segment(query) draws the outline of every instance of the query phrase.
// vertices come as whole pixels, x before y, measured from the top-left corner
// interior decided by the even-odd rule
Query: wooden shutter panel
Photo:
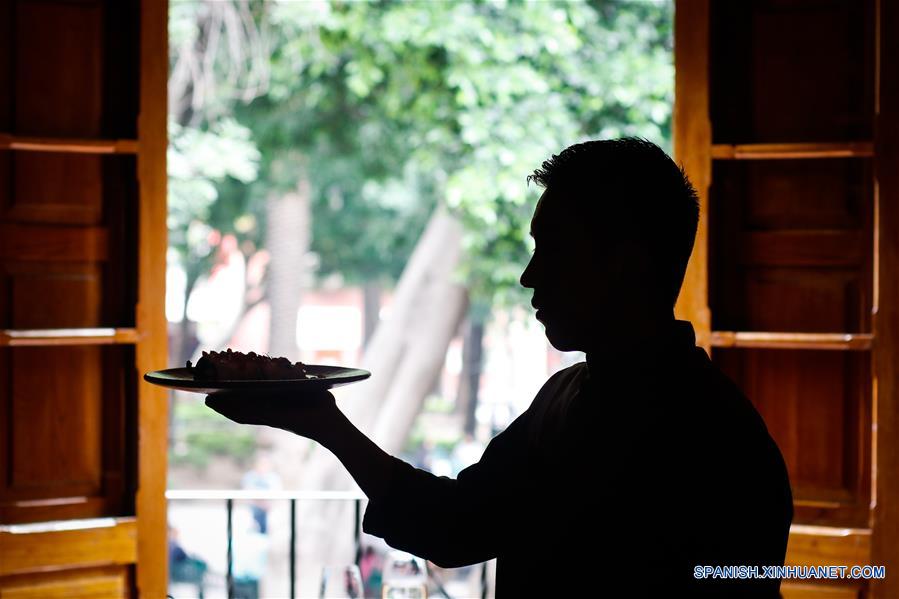
[[[166,586],[165,472],[167,404],[164,395],[140,383],[139,372],[164,367],[166,340],[164,311],[166,98],[166,2],[119,2],[111,0],[17,0],[0,6],[0,321],[0,597],[115,596],[164,597]]]
[[[899,580],[888,573],[899,566],[899,527],[896,494],[899,490],[896,373],[899,290],[896,285],[899,188],[897,177],[899,50],[892,34],[899,26],[897,6],[877,0],[761,0],[750,2],[677,0],[675,36],[676,75],[675,152],[700,193],[702,212],[697,242],[676,312],[694,322],[700,342],[755,403],[784,454],[790,473],[796,511],[786,563],[801,565],[885,564],[888,577],[883,581],[783,582],[783,596],[899,597]]]

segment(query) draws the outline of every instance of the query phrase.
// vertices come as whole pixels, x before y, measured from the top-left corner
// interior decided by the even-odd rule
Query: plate
[[[218,393],[238,391],[258,395],[273,393],[292,393],[301,394],[325,390],[364,380],[370,377],[371,373],[365,370],[335,366],[306,364],[305,369],[310,378],[302,379],[272,380],[222,380],[218,381],[202,380],[195,380],[191,369],[184,367],[149,372],[144,375],[144,380],[152,384],[176,390],[211,395]]]

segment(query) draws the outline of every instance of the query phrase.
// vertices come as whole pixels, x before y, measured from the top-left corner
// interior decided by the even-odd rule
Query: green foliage
[[[436,394],[430,394],[425,400],[423,408],[423,412],[428,413],[439,413],[448,414],[452,412],[455,406],[454,401],[442,395]]]
[[[210,269],[216,237],[212,231],[231,232],[241,222],[245,222],[246,205],[221,196],[234,183],[245,185],[257,178],[260,156],[250,130],[230,116],[234,103],[259,84],[259,69],[242,66],[248,57],[261,54],[259,49],[246,48],[255,38],[253,7],[245,3],[184,2],[174,1],[170,5],[169,24],[170,70],[169,83],[170,105],[168,163],[168,219],[170,260],[177,260],[186,271],[188,294],[198,278]]]
[[[218,198],[218,183],[222,183],[227,176],[247,184],[256,178],[259,153],[252,140],[250,130],[230,118],[223,118],[203,128],[184,127],[171,120],[169,124],[169,144],[167,156],[169,181],[169,230],[176,232],[186,230],[189,223],[195,220],[207,221],[210,216],[210,208]],[[176,244],[181,239],[176,237]]]
[[[464,276],[477,303],[521,302],[518,278],[528,257],[527,230],[537,193],[526,188],[525,177],[552,153],[586,138],[643,135],[669,147],[673,80],[670,3],[638,2],[385,2],[279,3],[272,6],[271,23],[282,41],[275,46],[270,96],[249,106],[247,113],[264,106],[270,109],[260,146],[274,153],[301,148],[316,194],[314,247],[321,254],[323,270],[348,271],[363,279],[377,274],[395,277],[434,204],[444,202],[461,217],[466,229]]]
[[[444,436],[428,436],[420,423],[416,422],[407,439],[402,451],[405,457],[409,459],[421,452],[422,448],[426,446],[432,451],[446,455],[450,455],[458,444],[463,440],[463,437],[456,432],[449,432]]]
[[[477,306],[524,302],[517,280],[528,258],[527,230],[538,190],[526,188],[526,177],[550,155],[571,144],[591,138],[643,135],[670,149],[673,86],[671,1],[585,1],[351,2],[327,2],[272,2],[251,4],[271,37],[268,90],[250,103],[233,106],[235,119],[250,130],[259,153],[259,179],[244,184],[236,169],[213,182],[219,198],[206,206],[211,220],[233,228],[241,212],[262,216],[260,206],[270,193],[294,188],[305,179],[312,189],[313,249],[320,257],[320,275],[339,272],[351,283],[379,279],[389,282],[398,276],[435,205],[443,202],[460,217],[465,227],[463,276]],[[201,184],[189,209],[199,211],[210,194]],[[242,235],[258,238],[263,224],[259,217]],[[228,218],[215,217],[220,202]]]
[[[167,154],[168,172],[168,216],[169,246],[188,274],[188,292],[195,281],[209,269],[214,248],[209,239],[210,227],[228,230],[234,224],[217,222],[224,213],[233,222],[245,212],[244,206],[230,206],[225,202],[218,202],[222,185],[228,180],[248,183],[256,178],[258,167],[259,153],[251,139],[251,131],[230,118],[222,118],[201,128],[181,126],[172,119],[169,123],[169,145]]]
[[[244,465],[248,464],[257,450],[256,438],[251,429],[230,424],[217,414],[207,408],[202,401],[180,401],[174,403],[175,412],[174,417],[178,425],[176,430],[184,429],[184,436],[175,440],[169,456],[170,463],[181,466],[191,466],[201,469],[206,467],[213,456],[222,456],[229,457]]]

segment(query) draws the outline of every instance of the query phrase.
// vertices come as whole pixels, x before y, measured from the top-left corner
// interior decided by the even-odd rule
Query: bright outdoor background
[[[169,147],[169,242],[166,302],[171,366],[182,366],[205,350],[254,351],[311,363],[362,367],[374,373],[369,381],[334,391],[341,409],[384,449],[436,474],[452,476],[477,459],[489,439],[521,413],[550,374],[584,358],[551,349],[518,281],[531,251],[527,227],[540,191],[525,178],[551,154],[582,140],[639,134],[670,150],[673,87],[672,2],[663,0],[379,2],[172,0],[170,12]],[[168,486],[172,489],[258,489],[349,490],[356,488],[332,455],[309,442],[280,431],[233,425],[204,407],[202,396],[173,395]],[[235,569],[248,596],[284,597],[288,588],[287,502],[235,502]],[[345,503],[318,501],[298,506],[298,596],[316,596],[323,566],[353,562],[352,511]],[[172,500],[169,507],[172,545],[206,567],[205,597],[223,596],[226,563],[224,501]],[[477,596],[480,569],[437,572],[450,597]],[[362,574],[372,597],[389,548],[368,536]],[[175,598],[197,596],[193,584],[171,583]]]

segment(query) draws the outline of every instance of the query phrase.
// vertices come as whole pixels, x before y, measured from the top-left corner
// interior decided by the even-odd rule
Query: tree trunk
[[[373,280],[368,280],[363,286],[363,349],[367,347],[378,325],[380,319],[381,297],[382,290],[380,282]]]
[[[302,292],[306,283],[308,262],[307,257],[311,238],[310,187],[309,180],[303,176],[298,183],[296,190],[279,196],[271,195],[266,202],[267,222],[266,249],[271,253],[266,276],[266,294],[270,307],[269,339],[268,354],[274,357],[284,356],[293,361],[299,360],[297,342],[297,315]],[[299,476],[295,467],[308,443],[279,434],[273,429],[262,429],[257,437],[260,444],[270,446],[273,451],[273,459],[286,487],[290,488],[296,484]]]
[[[458,262],[461,245],[461,224],[441,208],[435,211],[414,250],[397,284],[389,314],[380,322],[366,347],[360,367],[371,372],[371,376],[366,382],[336,390],[341,408],[360,429],[369,434],[373,430],[379,409],[389,392],[401,363],[408,352],[410,340],[430,333],[421,327],[427,322],[423,317],[427,308],[424,303],[432,300],[426,290],[432,283],[441,279],[449,281]],[[455,317],[447,312],[444,317],[450,319]]]
[[[485,324],[482,318],[470,311],[465,324],[465,333],[463,344],[462,369],[456,402],[456,411],[463,415],[463,432],[467,434],[474,434],[476,427],[476,413],[479,389],[483,364],[483,340]]]
[[[432,217],[416,247],[397,285],[389,316],[380,322],[366,348],[361,367],[372,372],[371,378],[362,383],[335,390],[340,407],[357,426],[388,452],[394,454],[400,451],[427,394],[443,366],[447,348],[467,308],[467,291],[454,278],[461,254],[461,224],[443,209],[438,209]],[[343,529],[353,522],[349,506],[336,502],[306,502],[301,508],[303,521],[324,523],[319,534],[307,534],[300,542],[300,559],[344,559],[351,553],[350,534]],[[353,481],[331,453],[316,445],[301,470],[302,487],[308,489],[344,489],[353,487]]]
[[[174,337],[171,341],[171,349],[170,356],[174,357],[174,362],[170,359],[169,364],[180,367],[185,365],[187,360],[191,359],[198,346],[197,331],[196,323],[188,319],[187,314],[188,301],[198,279],[197,268],[188,267],[186,271],[187,277],[183,298],[183,311],[182,318],[177,327]],[[177,391],[169,391],[169,450],[173,448],[178,432],[176,414]]]
[[[297,313],[305,277],[304,269],[310,241],[310,191],[308,179],[302,178],[295,191],[279,196],[271,195],[266,202],[267,218],[267,232],[266,247],[271,255],[267,275],[267,294],[271,309],[269,353],[272,357],[285,356],[296,362],[298,350],[296,340]]]
[[[186,282],[183,297],[183,313],[178,328],[176,363],[180,366],[184,365],[186,361],[191,359],[198,346],[196,323],[187,318],[187,307],[192,293],[201,275],[201,267],[199,262],[193,262],[185,265]]]
[[[459,244],[447,246],[432,266],[433,274],[424,281],[405,332],[405,352],[378,413],[372,433],[372,439],[387,452],[393,454],[400,452],[424,400],[432,389],[444,365],[447,348],[456,332],[468,306],[467,290],[452,279],[462,250]]]
[[[310,188],[309,179],[302,175],[295,191],[278,196],[273,194],[266,199],[267,228],[265,245],[270,255],[265,281],[265,294],[270,306],[269,339],[268,354],[275,357],[284,356],[293,361],[299,360],[297,341],[297,316],[301,298],[308,276],[308,253],[311,239]],[[300,475],[296,466],[312,442],[274,429],[264,427],[258,432],[257,443],[270,449],[273,461],[285,488],[296,488]],[[286,553],[272,552],[267,571],[286,571],[288,566]],[[283,537],[278,542],[282,547],[286,546],[288,536],[284,530],[273,531],[273,537]]]

